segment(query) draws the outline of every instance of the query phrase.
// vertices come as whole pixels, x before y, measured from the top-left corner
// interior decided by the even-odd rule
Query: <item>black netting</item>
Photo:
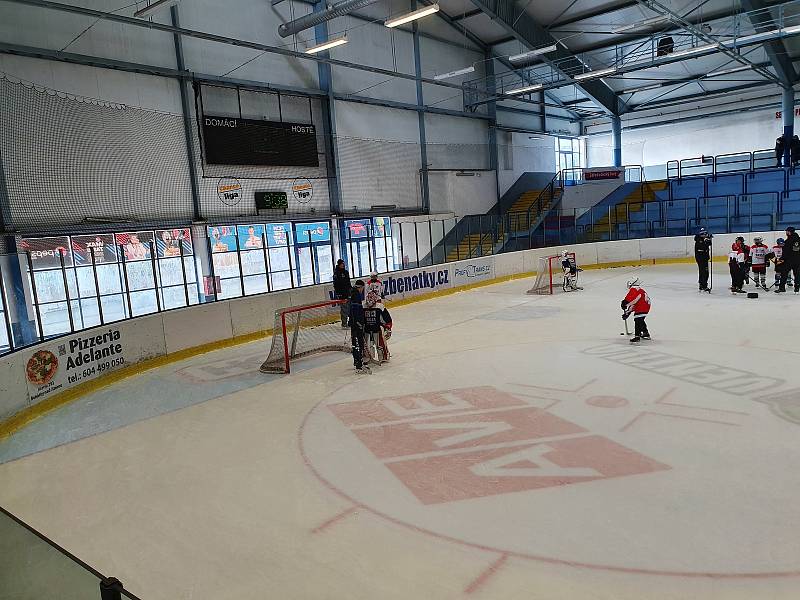
[[[181,116],[80,98],[29,85],[0,75],[0,148],[10,203],[11,226],[23,232],[37,233],[60,227],[96,229],[103,221],[124,222],[184,222],[192,217],[192,200],[183,124]]]

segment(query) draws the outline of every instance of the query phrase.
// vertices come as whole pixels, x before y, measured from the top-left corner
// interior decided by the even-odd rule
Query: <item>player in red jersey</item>
[[[623,319],[627,319],[632,314],[634,315],[635,331],[634,336],[630,340],[631,343],[637,343],[642,339],[648,340],[651,339],[645,320],[651,308],[651,302],[649,296],[641,286],[638,278],[633,278],[627,282],[628,292],[621,303],[621,307],[624,312]]]

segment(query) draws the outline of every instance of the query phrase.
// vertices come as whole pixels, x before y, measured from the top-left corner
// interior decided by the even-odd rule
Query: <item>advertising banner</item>
[[[159,230],[156,231],[156,244],[158,257],[176,257],[181,255],[181,244],[183,247],[183,251],[184,257],[193,253],[191,236],[189,229],[185,229],[175,228],[177,229]]]
[[[388,300],[405,298],[432,292],[441,289],[446,289],[452,287],[451,272],[451,267],[447,265],[435,265],[428,268],[416,269],[385,274],[379,276],[383,284],[384,297]]]
[[[207,228],[210,239],[212,253],[235,251],[237,249],[236,230],[236,226],[215,226]]]
[[[623,168],[615,167],[601,167],[597,168],[587,168],[583,169],[583,177],[585,181],[598,181],[617,180],[624,181],[625,176],[625,172]]]
[[[153,231],[140,231],[138,232],[128,232],[115,234],[115,242],[117,246],[122,245],[126,261],[131,261],[142,260],[151,258],[151,247],[154,247],[154,236]]]
[[[391,221],[389,217],[373,217],[373,233],[374,237],[391,237]]]
[[[92,261],[92,252],[94,255],[95,264],[109,263],[113,263],[117,261],[117,250],[114,242],[114,238],[113,234],[95,234],[97,235],[72,236],[72,251],[76,266],[90,265]]]
[[[54,268],[60,268],[61,263],[59,255],[63,255],[65,266],[72,266],[72,255],[70,251],[70,245],[68,236],[60,236],[58,237],[30,238],[24,238],[21,243],[21,251],[30,253],[31,261],[34,270],[38,270]]]
[[[358,220],[349,220],[345,221],[345,240],[351,240],[360,239],[369,237],[372,224],[371,219],[360,219]]]
[[[250,250],[263,248],[264,242],[264,226],[260,224],[255,224],[251,225],[241,225],[237,227],[237,229],[239,240],[239,246],[241,250]]]
[[[276,247],[287,246],[287,239],[288,241],[288,245],[292,245],[293,243],[290,223],[268,223],[266,226],[267,242],[270,247]]]
[[[160,315],[108,326],[94,328],[48,342],[23,352],[26,359],[22,362],[31,403],[35,403],[50,395],[71,388],[81,382],[104,376],[110,372],[166,352]]]
[[[450,265],[452,273],[452,283],[454,287],[473,284],[484,280],[488,280],[495,277],[494,270],[494,261],[493,257],[485,257],[454,263]]]
[[[295,232],[298,243],[319,242],[330,241],[330,226],[328,222],[316,222],[314,223],[295,223]]]

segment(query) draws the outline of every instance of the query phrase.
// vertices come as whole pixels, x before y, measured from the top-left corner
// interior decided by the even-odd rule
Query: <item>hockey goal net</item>
[[[529,294],[539,294],[543,295],[552,294],[563,289],[564,281],[564,272],[561,264],[562,256],[558,255],[546,256],[540,257],[535,281],[533,287],[526,292]],[[575,263],[575,252],[568,252],[567,255],[571,262]]]
[[[349,328],[341,328],[340,307],[346,300],[334,300],[312,304],[276,309],[272,340],[268,356],[259,369],[264,373],[289,373],[291,362],[295,359],[319,352],[334,351],[351,352]]]

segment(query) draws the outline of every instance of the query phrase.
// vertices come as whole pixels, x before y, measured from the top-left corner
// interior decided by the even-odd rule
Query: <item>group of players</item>
[[[337,263],[334,273],[334,291],[337,299],[342,300],[341,309],[342,328],[350,328],[352,353],[355,370],[360,373],[371,373],[368,363],[373,361],[379,364],[389,361],[390,355],[387,342],[392,332],[392,317],[383,302],[384,298],[383,285],[375,271],[371,272],[367,283],[360,279],[351,286],[349,274],[345,266],[344,261],[340,259]],[[374,348],[374,352],[370,352],[370,348]]]
[[[735,293],[745,293],[744,284],[752,281],[756,287],[766,291],[777,285],[774,293],[785,293],[788,285],[793,286],[795,294],[800,294],[800,239],[794,227],[787,227],[785,231],[786,238],[778,238],[775,245],[771,248],[764,244],[763,238],[759,236],[754,237],[752,245],[747,246],[744,236],[738,236],[732,245],[728,257],[728,262],[731,279],[730,292]],[[699,291],[710,291],[708,287],[709,277],[709,263],[711,256],[712,235],[703,227],[695,237],[695,257],[699,271]],[[767,270],[771,262],[775,268],[774,282],[767,286]]]

